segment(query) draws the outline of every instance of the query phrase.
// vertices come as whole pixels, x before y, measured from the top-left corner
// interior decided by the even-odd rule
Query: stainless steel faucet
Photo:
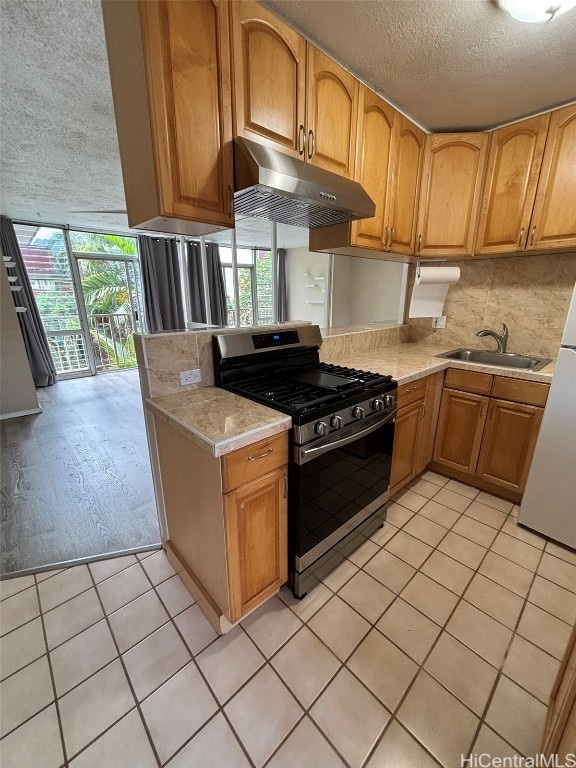
[[[502,332],[503,333],[499,334],[492,330],[488,329],[483,329],[477,332],[475,336],[482,337],[489,336],[495,339],[498,345],[497,352],[502,353],[506,352],[508,337],[508,328],[506,324],[502,324]]]

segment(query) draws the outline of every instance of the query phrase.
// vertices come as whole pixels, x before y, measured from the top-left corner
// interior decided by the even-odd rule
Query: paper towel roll
[[[460,267],[420,267],[419,274],[416,275],[409,312],[409,318],[426,317],[438,317],[442,315],[445,300],[449,286],[457,283],[460,278]]]

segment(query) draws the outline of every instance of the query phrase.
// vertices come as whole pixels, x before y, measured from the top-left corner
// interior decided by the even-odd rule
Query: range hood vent
[[[375,205],[360,184],[309,164],[257,143],[243,138],[234,139],[235,179],[234,209],[236,213],[309,228],[321,227],[375,216]]]

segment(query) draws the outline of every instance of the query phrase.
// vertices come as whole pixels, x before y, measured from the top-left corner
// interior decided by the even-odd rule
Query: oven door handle
[[[300,461],[296,461],[299,465],[306,463],[310,460],[323,454],[339,447],[344,446],[370,434],[377,430],[396,417],[396,410],[385,418],[366,428],[339,440],[334,441],[324,445],[300,450],[299,455]]]

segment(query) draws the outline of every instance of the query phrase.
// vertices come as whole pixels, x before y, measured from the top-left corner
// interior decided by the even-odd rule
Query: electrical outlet
[[[189,385],[201,382],[201,369],[194,369],[192,370],[184,371],[179,374],[180,378],[180,382],[181,386]]]
[[[442,329],[446,327],[446,316],[441,316],[439,317],[433,317],[432,320],[432,327]]]

